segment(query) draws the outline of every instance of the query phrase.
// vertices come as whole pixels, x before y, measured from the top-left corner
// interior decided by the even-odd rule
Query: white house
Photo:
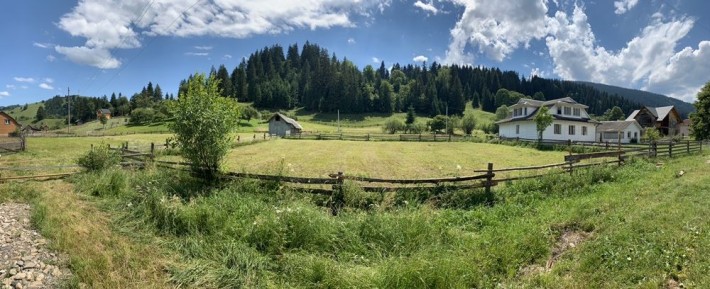
[[[597,128],[597,141],[604,142],[616,143],[620,141],[622,143],[635,143],[639,141],[643,129],[639,123],[635,120],[628,120],[624,121],[602,121]]]
[[[546,101],[542,101],[529,99],[520,99],[516,104],[509,107],[512,113],[508,118],[498,121],[499,129],[499,136],[503,138],[537,139],[537,133],[536,124],[533,118],[541,107],[547,107],[550,113],[553,117],[553,123],[544,131],[542,136],[544,140],[553,140],[564,141],[568,140],[577,141],[587,141],[591,142],[595,141],[597,121],[591,119],[586,110],[588,106],[578,103],[571,98],[567,97],[564,98]]]
[[[280,113],[276,113],[268,120],[269,126],[269,135],[277,135],[283,137],[287,135],[300,134],[303,128],[297,121],[284,115]]]

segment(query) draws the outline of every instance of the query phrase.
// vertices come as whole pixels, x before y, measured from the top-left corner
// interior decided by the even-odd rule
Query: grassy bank
[[[107,210],[137,228],[147,228],[164,241],[163,246],[182,257],[179,264],[168,267],[173,284],[181,286],[236,287],[397,288],[488,288],[497,286],[563,288],[661,287],[673,282],[692,287],[709,287],[710,251],[710,226],[704,218],[710,213],[710,202],[705,194],[710,188],[707,155],[665,161],[662,166],[642,161],[632,163],[620,169],[601,168],[571,175],[555,175],[545,179],[517,182],[496,191],[496,204],[491,207],[480,205],[476,190],[441,195],[431,192],[392,195],[367,194],[350,187],[346,193],[347,210],[333,218],[322,204],[324,199],[290,191],[278,185],[240,181],[213,187],[172,171],[125,172],[121,171],[77,177],[74,181],[82,194],[98,196],[93,202],[108,202]],[[572,246],[565,245],[569,236],[577,236]],[[676,177],[678,170],[685,170],[683,177]]]

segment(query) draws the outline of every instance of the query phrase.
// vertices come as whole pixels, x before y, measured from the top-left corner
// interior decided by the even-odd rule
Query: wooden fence
[[[408,141],[431,142],[473,141],[472,140],[484,141],[484,139],[469,136],[442,134],[375,134],[333,133],[302,133],[285,136],[284,138],[289,139],[318,140],[336,140],[359,141]]]
[[[7,153],[15,153],[25,151],[26,147],[26,140],[23,134],[19,137],[0,137],[0,152]]]

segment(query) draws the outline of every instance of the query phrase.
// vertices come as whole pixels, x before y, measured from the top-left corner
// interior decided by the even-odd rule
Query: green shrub
[[[118,170],[109,170],[101,171],[79,176],[73,179],[79,191],[95,196],[102,197],[119,197],[129,193],[129,178],[126,172],[116,169]]]
[[[101,144],[93,148],[77,159],[77,164],[90,171],[101,171],[116,165],[120,163],[121,159],[120,152],[112,150],[106,145]]]
[[[131,111],[129,124],[139,125],[149,123],[153,121],[155,116],[155,111],[151,108],[138,108]]]

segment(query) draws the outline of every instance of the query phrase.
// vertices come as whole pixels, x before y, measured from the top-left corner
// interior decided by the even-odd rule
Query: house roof
[[[597,132],[618,132],[623,131],[631,125],[636,124],[640,129],[640,126],[636,120],[627,120],[623,121],[602,121],[598,127],[597,125]]]
[[[15,123],[15,125],[21,126],[20,125],[13,117],[6,113],[2,111],[0,111],[0,116],[4,116],[5,118],[10,120]]]
[[[573,99],[569,97],[564,98],[556,99],[545,101],[521,98],[516,104],[510,107],[521,106],[529,106],[537,108],[528,115],[524,117],[511,117],[495,122],[498,124],[516,121],[532,120],[541,106],[551,107],[556,104],[560,103],[564,103],[582,107],[586,109],[588,106],[580,104]],[[561,120],[575,121],[579,122],[598,123],[598,121],[587,118],[582,118],[568,117],[560,115],[555,114],[551,114],[554,119]]]
[[[289,124],[298,129],[303,129],[301,125],[295,120],[280,113],[276,113],[268,120],[270,121],[276,117],[277,116],[278,116],[285,122]]]
[[[110,109],[99,109],[98,112],[102,114],[109,114],[111,113]]]
[[[659,121],[661,121],[667,117],[670,112],[674,110],[674,106],[656,107],[649,107],[647,106],[642,109],[645,109]],[[626,119],[627,121],[634,120],[641,110],[634,110]]]

